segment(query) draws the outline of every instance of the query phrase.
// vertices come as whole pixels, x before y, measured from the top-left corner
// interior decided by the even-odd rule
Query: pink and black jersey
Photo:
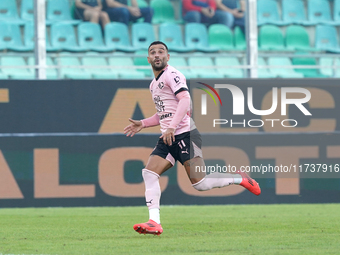
[[[153,79],[150,85],[150,89],[152,96],[158,115],[161,128],[161,132],[164,133],[169,126],[172,119],[175,114],[178,104],[178,100],[176,97],[177,94],[183,91],[189,91],[186,83],[186,79],[184,75],[173,67],[168,65],[157,77]],[[175,135],[190,131],[190,112],[188,112],[177,126],[175,131]]]

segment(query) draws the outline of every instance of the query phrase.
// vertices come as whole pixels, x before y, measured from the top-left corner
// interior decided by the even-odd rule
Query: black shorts
[[[163,142],[163,138],[159,139],[151,155],[157,155],[169,161],[173,166],[177,160],[183,165],[185,161],[189,160],[195,157],[202,157],[202,153],[201,149],[202,143],[201,136],[198,130],[194,128],[194,130],[177,135],[175,135],[175,142],[173,142],[171,146],[167,145]]]

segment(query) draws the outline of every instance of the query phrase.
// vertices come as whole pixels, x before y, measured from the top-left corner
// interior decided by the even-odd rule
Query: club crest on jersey
[[[164,85],[163,81],[162,83],[161,81],[158,85],[159,89],[163,89]]]

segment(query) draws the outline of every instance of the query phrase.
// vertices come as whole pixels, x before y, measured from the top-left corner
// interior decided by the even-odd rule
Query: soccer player
[[[241,185],[257,196],[261,193],[258,183],[247,175],[247,173],[239,171],[235,174],[217,173],[219,172],[212,173],[207,176],[203,172],[195,175],[190,172],[190,168],[195,169],[195,166],[205,166],[201,149],[201,137],[193,121],[190,116],[190,106],[191,100],[185,78],[183,74],[168,64],[170,56],[166,44],[159,41],[152,42],[148,49],[148,61],[151,65],[155,76],[150,85],[150,90],[157,112],[151,117],[141,120],[136,120],[128,119],[132,123],[124,128],[124,133],[128,136],[132,137],[144,128],[160,125],[162,134],[159,139],[155,148],[152,152],[145,167],[142,171],[142,174],[145,185],[145,192],[146,204],[149,210],[149,221],[145,223],[136,224],[132,227],[140,234],[149,234],[160,235],[163,231],[160,221],[160,203],[161,191],[159,183],[159,179],[160,175],[173,166],[177,160],[183,165],[193,186],[196,190],[203,191],[227,186],[233,184]]]

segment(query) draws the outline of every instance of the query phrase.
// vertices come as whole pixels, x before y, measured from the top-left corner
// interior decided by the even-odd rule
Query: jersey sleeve
[[[167,83],[175,95],[176,95],[182,91],[189,91],[186,83],[186,79],[184,75],[178,71],[174,70],[172,71],[171,71],[167,77]]]

